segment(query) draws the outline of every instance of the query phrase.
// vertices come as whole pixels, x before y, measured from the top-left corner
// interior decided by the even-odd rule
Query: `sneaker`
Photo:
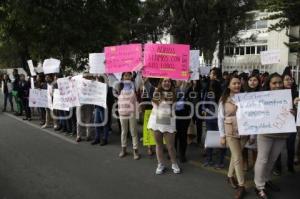
[[[46,124],[45,124],[41,127],[42,129],[49,128],[50,128],[50,126]]]
[[[260,189],[255,189],[256,195],[257,195],[259,199],[268,199],[268,196],[265,190],[264,189],[258,190]]]
[[[179,168],[178,164],[172,164],[172,167],[173,173],[178,174],[182,173],[181,172],[180,168]]]
[[[155,171],[156,175],[160,175],[164,173],[165,169],[165,166],[163,164],[159,163],[156,169],[156,173]]]

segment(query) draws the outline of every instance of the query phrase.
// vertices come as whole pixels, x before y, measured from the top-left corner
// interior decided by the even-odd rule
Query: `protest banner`
[[[54,89],[53,94],[53,109],[58,110],[69,111],[69,106],[68,101],[67,103],[62,95],[61,95],[59,90],[58,89]]]
[[[286,89],[286,90],[267,91],[259,92],[244,93],[235,95],[234,100],[238,106],[237,113],[238,131],[240,135],[267,134],[288,133],[292,132],[296,132],[296,128],[295,117],[291,114],[292,104],[291,90]]]
[[[36,76],[37,75],[34,68],[32,60],[28,60],[27,62],[28,64],[31,76]]]
[[[43,64],[43,68],[44,74],[46,74],[59,73],[60,71],[60,60],[55,59],[52,58],[44,60]]]
[[[208,76],[210,72],[211,68],[206,66],[204,67],[200,67],[200,75],[204,76]]]
[[[152,110],[145,110],[144,116],[143,131],[143,145],[146,146],[151,146],[156,145],[156,144],[153,131],[149,129],[147,129],[148,124],[149,120]],[[164,141],[163,139],[164,144],[166,143],[164,138]]]
[[[272,64],[276,64],[280,63],[280,50],[271,50],[267,51],[263,51],[260,53],[261,57],[261,64],[264,65]]]
[[[65,78],[59,78],[57,81],[58,88],[61,96],[63,99],[63,100],[68,107],[68,108],[80,106],[79,98],[77,88],[76,81],[75,79]]]
[[[300,102],[298,102],[297,109],[297,113],[296,126],[300,126]],[[299,93],[300,93],[300,92],[299,91]]]
[[[145,77],[168,78],[180,80],[188,80],[190,76],[189,71],[190,73],[189,66],[189,58],[190,54],[189,45],[173,44],[146,44],[144,52],[144,61],[143,76]]]
[[[220,135],[219,131],[210,131],[208,130],[206,134],[205,141],[205,148],[226,148],[226,147],[221,145],[220,140]]]
[[[37,73],[43,73],[44,72],[43,69],[43,64],[40,62],[39,62],[37,67],[35,69]]]
[[[89,104],[96,105],[100,106],[104,108],[107,108],[106,104],[107,90],[107,85],[103,83],[95,81],[93,81],[85,79],[81,79],[80,81],[79,79],[77,86],[78,86],[79,100],[80,104]]]
[[[143,145],[146,146],[156,145],[154,138],[154,136],[153,131],[152,131],[148,129],[147,128],[149,119],[151,114],[151,110],[145,110],[144,116],[143,131]]]
[[[198,50],[191,50],[190,53],[190,72],[191,72],[190,76],[190,80],[199,80],[200,72],[199,74],[200,68],[199,69],[200,65],[199,56],[200,51]]]
[[[114,73],[131,72],[139,70],[142,66],[142,45],[140,44],[129,44],[131,45],[127,45],[115,46],[105,47],[104,51],[105,53],[105,64],[106,70],[105,68],[106,73]]]
[[[89,72],[92,74],[104,74],[105,72],[105,66],[104,61],[105,63],[105,57],[104,53],[92,53],[90,54],[89,55]]]
[[[48,108],[48,101],[47,90],[37,89],[30,89],[29,94],[29,107]]]
[[[32,76],[30,79],[30,83],[31,89],[35,89],[34,80],[34,78]]]

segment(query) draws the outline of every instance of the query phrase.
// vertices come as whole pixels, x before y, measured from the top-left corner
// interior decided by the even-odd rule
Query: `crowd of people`
[[[227,180],[230,186],[236,190],[234,198],[239,199],[245,195],[245,171],[249,171],[251,164],[254,169],[254,181],[258,198],[265,199],[270,198],[269,191],[277,191],[281,190],[271,181],[273,175],[280,175],[282,170],[281,152],[287,151],[287,164],[288,172],[295,173],[294,165],[298,163],[298,143],[297,132],[247,136],[241,136],[238,131],[236,114],[237,106],[233,98],[236,93],[267,91],[283,89],[291,89],[294,108],[290,112],[296,116],[296,108],[299,100],[297,86],[292,75],[291,70],[288,66],[281,75],[277,73],[270,74],[266,73],[261,74],[259,70],[253,70],[251,74],[235,71],[231,73],[225,72],[221,73],[220,68],[212,68],[208,76],[200,76],[199,80],[186,81],[172,80],[168,78],[159,79],[142,77],[138,72],[124,72],[119,82],[113,75],[96,76],[87,73],[83,73],[83,78],[107,83],[107,108],[87,104],[72,108],[68,111],[54,110],[47,108],[37,108],[41,128],[52,128],[56,131],[60,131],[75,136],[76,142],[89,141],[93,145],[99,144],[103,146],[109,144],[109,136],[112,131],[113,114],[119,115],[117,120],[121,135],[121,150],[118,157],[122,158],[128,155],[127,133],[131,133],[133,156],[134,161],[140,159],[138,123],[136,113],[142,114],[147,110],[152,110],[146,129],[153,130],[156,146],[155,151],[152,146],[148,146],[148,155],[156,155],[158,164],[155,171],[157,175],[163,174],[166,169],[166,162],[164,154],[164,145],[165,143],[172,170],[175,174],[182,173],[178,161],[184,164],[187,160],[186,154],[189,137],[189,130],[193,124],[195,130],[194,134],[198,143],[203,143],[203,132],[210,131],[220,131],[220,143],[229,148],[206,148],[203,166],[224,169],[226,154],[231,156],[228,172]],[[8,101],[10,106],[10,111],[28,121],[32,120],[32,110],[29,106],[29,91],[32,87],[30,79],[26,80],[24,75],[19,75],[17,70],[14,69],[12,81],[6,73],[1,78],[1,85],[4,96],[4,103],[3,112],[7,111]],[[50,85],[57,89],[57,79],[63,76],[59,74],[40,74],[34,77],[34,88],[47,89]],[[118,108],[115,114],[113,107],[116,102]],[[253,146],[245,149],[245,144]],[[68,119],[62,118],[69,115]]]

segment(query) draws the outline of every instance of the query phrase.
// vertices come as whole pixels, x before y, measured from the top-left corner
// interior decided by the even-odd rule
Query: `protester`
[[[122,149],[119,155],[120,158],[126,157],[127,153],[127,136],[129,128],[130,128],[130,132],[132,137],[133,151],[133,155],[135,160],[141,159],[140,158],[140,156],[138,152],[138,140],[137,127],[136,112],[137,104],[136,91],[136,87],[134,83],[132,73],[128,72],[126,72],[122,74],[122,81],[119,85],[118,92],[119,96],[118,97],[118,111],[120,116],[121,130],[122,128],[121,139],[121,143]]]
[[[203,103],[201,107],[202,111],[202,113],[205,117],[206,119],[205,120],[207,133],[209,133],[209,131],[218,131],[218,122],[217,115],[218,103],[220,99],[222,92],[220,80],[221,79],[221,75],[220,71],[216,68],[212,68],[210,72],[209,78],[209,82],[207,86],[204,90],[203,99],[202,98]],[[204,166],[211,166],[215,165],[215,168],[220,169],[225,167],[224,162],[225,157],[226,153],[226,149],[220,149],[219,152],[219,157],[217,163],[214,165],[213,158],[213,148],[207,148],[206,151],[206,158],[204,164]]]
[[[289,132],[286,146],[287,148],[287,166],[288,170],[290,173],[294,173],[295,171],[294,166],[295,148],[295,144],[296,140],[297,132],[292,132],[294,133],[290,133]],[[296,97],[300,96],[299,95],[299,94],[295,85],[294,86],[294,81],[292,77],[290,72],[285,70],[285,71],[282,76],[283,81],[283,85],[284,89],[291,89],[292,99],[294,101]],[[276,162],[275,168],[273,173],[276,175],[280,175],[282,171],[281,156],[280,154]],[[295,111],[296,113],[296,107],[294,107]]]
[[[249,160],[248,155],[250,151],[252,154],[252,162],[254,167],[257,155],[257,147],[256,136],[254,135],[252,135],[248,141],[248,143],[246,144],[248,147],[249,148],[245,147],[243,150],[243,160],[244,170],[247,171],[249,167]],[[261,90],[260,81],[259,77],[256,70],[256,72],[249,76],[247,83],[244,89],[246,93],[247,92],[257,92]]]
[[[18,94],[21,100],[22,104],[22,109],[20,110],[24,109],[25,111],[25,118],[24,116],[23,120],[27,120],[30,121],[31,119],[31,110],[29,106],[29,94],[30,84],[25,79],[25,75],[21,74],[20,77],[19,86],[19,90]]]
[[[6,74],[4,74],[2,83],[1,87],[2,85],[2,91],[4,94],[4,106],[2,111],[5,112],[6,112],[7,105],[7,101],[9,101],[11,109],[11,112],[14,112],[14,108],[12,98],[12,84],[10,79],[8,75]]]
[[[160,80],[158,86],[155,90],[152,101],[153,107],[149,120],[147,128],[154,132],[154,136],[156,143],[156,152],[158,164],[157,168],[155,173],[158,175],[163,173],[166,167],[164,162],[163,151],[164,146],[163,143],[163,138],[165,139],[168,151],[171,161],[172,165],[172,169],[175,174],[177,174],[181,172],[176,160],[175,142],[176,124],[174,115],[172,115],[172,107],[176,100],[175,86],[172,84],[171,79],[166,78]]]
[[[256,192],[258,197],[262,199],[267,199],[269,195],[269,190],[276,191],[281,190],[275,185],[271,181],[272,173],[272,169],[280,153],[286,144],[286,140],[289,134],[265,134],[263,135],[257,135],[257,143],[258,151],[257,160],[255,166],[255,174],[254,179],[256,187]],[[277,73],[273,73],[266,79],[265,84],[264,91],[270,91],[283,89],[283,81],[281,76]]]
[[[237,75],[231,75],[226,85],[226,89],[221,97],[219,106],[218,117],[218,125],[221,137],[221,144],[225,146],[226,144],[229,146],[231,153],[231,157],[230,164],[228,172],[228,181],[233,188],[237,190],[235,194],[235,199],[240,199],[244,197],[245,193],[245,178],[243,170],[243,162],[242,151],[245,144],[247,140],[242,136],[240,136],[237,127],[237,119],[236,117],[237,107],[233,99],[234,95],[240,92],[241,88],[241,81]],[[237,180],[234,178],[234,173],[236,174]]]

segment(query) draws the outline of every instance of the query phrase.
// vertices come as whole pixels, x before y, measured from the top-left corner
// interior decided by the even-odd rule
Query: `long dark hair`
[[[276,78],[274,77],[278,77],[282,79],[282,76],[280,74],[276,73],[271,73],[273,74],[269,75],[264,84],[264,86],[263,90],[266,91],[270,91],[270,85],[271,79]]]
[[[261,81],[259,75],[255,74],[257,73],[252,73],[249,77],[245,86],[245,91],[248,92],[253,92],[260,91],[261,89]],[[257,87],[253,89],[254,88],[250,88],[248,81],[252,78],[255,77],[258,81],[258,85]]]
[[[226,81],[225,85],[225,89],[220,99],[220,103],[225,104],[225,103],[230,95],[230,89],[228,88],[231,81],[236,78],[236,79],[240,79],[240,77],[239,76],[235,74],[231,74],[229,77],[228,81]]]
[[[299,92],[298,94],[297,84],[296,84],[294,79],[291,74],[292,73],[286,72],[288,73],[283,73],[282,75],[282,79],[283,81],[285,76],[289,76],[293,81],[293,83],[291,87],[292,97],[294,100],[297,96],[298,98]]]
[[[164,80],[165,79],[169,79],[167,78],[161,78],[159,81],[158,85],[154,92],[152,102],[153,102],[158,105],[162,100],[166,100],[171,102],[175,102],[176,100],[175,84],[170,78],[171,83],[171,86],[169,90],[167,91],[162,88],[162,83]],[[165,98],[163,94],[163,92],[169,92],[170,94],[170,98]]]

